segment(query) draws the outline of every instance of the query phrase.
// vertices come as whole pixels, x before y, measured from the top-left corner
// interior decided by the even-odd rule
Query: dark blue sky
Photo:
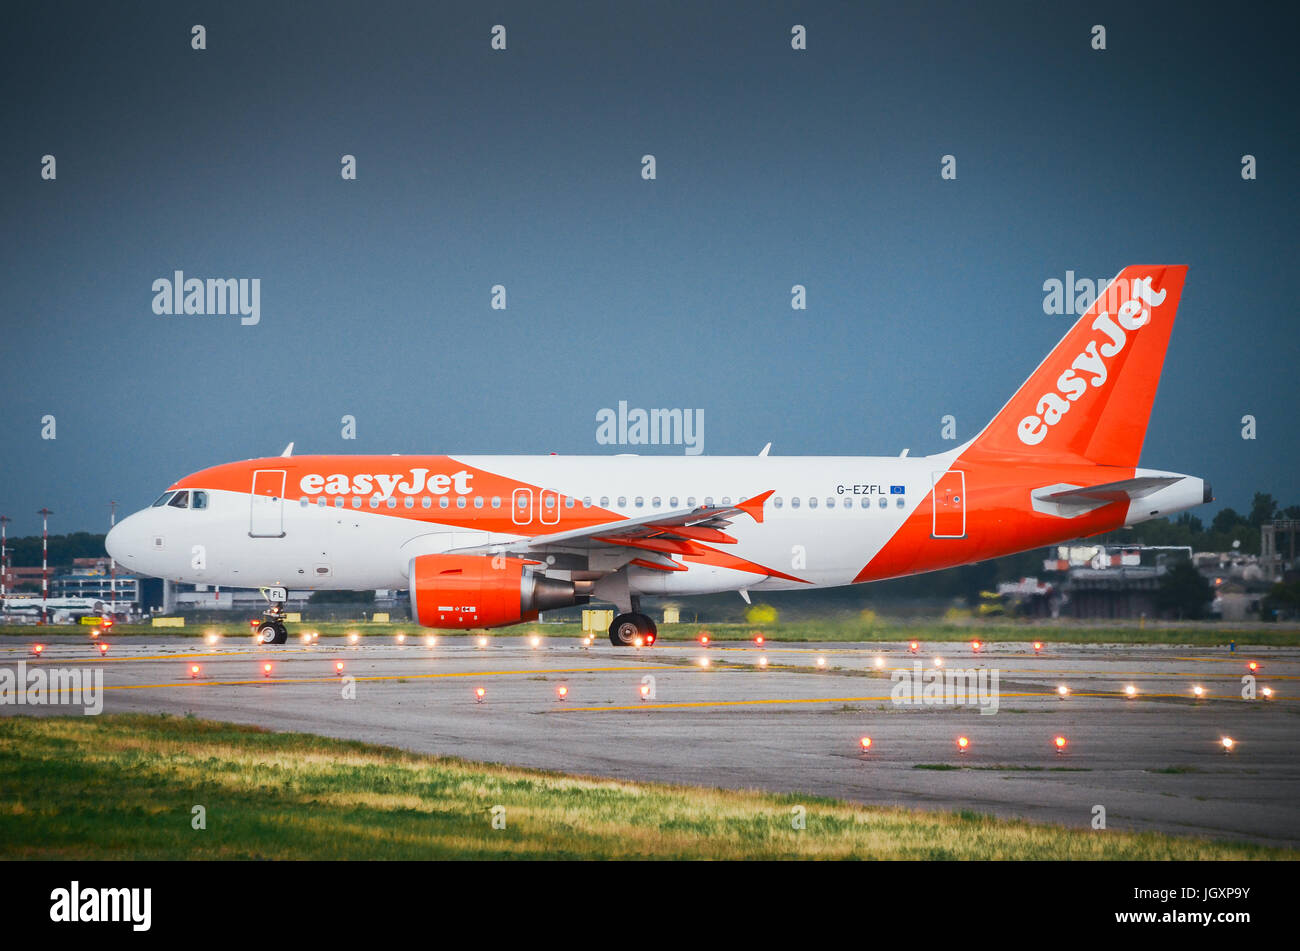
[[[1201,11],[1182,4],[579,4],[135,4],[26,6],[7,11],[3,37],[3,254],[0,506],[16,535],[39,531],[38,507],[51,507],[56,531],[104,528],[109,498],[138,509],[178,476],[218,462],[277,453],[292,439],[300,452],[611,452],[595,442],[597,410],[618,405],[704,409],[706,453],[850,454],[940,451],[940,417],[952,413],[965,440],[1001,406],[1074,319],[1043,314],[1044,280],[1112,275],[1130,262],[1191,265],[1142,462],[1209,478],[1221,502],[1243,509],[1256,489],[1300,503],[1300,426],[1295,409],[1298,194],[1294,17],[1243,4]],[[235,317],[155,316],[151,283],[179,268],[192,277],[261,278],[261,324],[244,328]],[[808,26],[808,50],[790,50],[791,24]],[[340,180],[342,154],[357,155],[358,180]],[[508,51],[489,50],[494,23],[507,26]],[[790,309],[792,284],[808,286],[808,310]],[[1107,26],[1107,51],[1089,48],[1092,24]],[[207,26],[207,51],[190,50],[193,23]],[[1240,179],[1244,153],[1258,157],[1258,181]],[[490,287],[507,287],[508,310],[489,309]],[[957,156],[957,180],[940,180],[941,155]],[[657,156],[657,181],[640,179],[642,154]],[[1242,415],[1258,417],[1258,440],[1240,439]],[[43,154],[57,156],[57,181],[40,180]],[[357,417],[357,440],[340,439],[342,415]],[[44,414],[57,416],[57,440],[40,439]]]

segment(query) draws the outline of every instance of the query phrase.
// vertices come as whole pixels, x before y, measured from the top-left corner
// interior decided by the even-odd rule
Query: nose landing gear
[[[257,643],[265,645],[287,643],[288,634],[285,619],[284,605],[287,598],[287,591],[284,587],[260,588],[259,590],[270,606],[263,613],[264,620],[257,624]]]

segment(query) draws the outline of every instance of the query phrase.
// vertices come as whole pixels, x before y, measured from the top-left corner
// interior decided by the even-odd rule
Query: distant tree
[[[1261,617],[1266,620],[1275,620],[1290,619],[1300,615],[1300,581],[1278,582],[1270,590],[1261,603]]]
[[[1185,528],[1190,535],[1196,535],[1200,534],[1205,530],[1202,521],[1199,517],[1193,515],[1189,512],[1182,512],[1175,523]]]
[[[1234,530],[1249,523],[1230,507],[1226,507],[1217,513],[1211,523],[1211,530],[1220,533],[1230,533]]]
[[[107,558],[104,541],[106,535],[82,532],[63,535],[51,535],[48,541],[49,565],[62,567],[70,566],[76,558]],[[9,563],[14,566],[37,566],[41,564],[42,550],[42,540],[40,534],[8,539]]]
[[[1170,568],[1160,579],[1156,597],[1157,608],[1163,612],[1168,611],[1180,619],[1200,619],[1205,617],[1207,608],[1214,596],[1208,580],[1201,575],[1190,561],[1182,560]]]
[[[1282,510],[1281,517],[1289,519],[1300,519],[1300,505],[1291,505]]]
[[[1278,505],[1271,494],[1256,492],[1253,498],[1251,510],[1248,520],[1254,527],[1259,527],[1277,517]]]

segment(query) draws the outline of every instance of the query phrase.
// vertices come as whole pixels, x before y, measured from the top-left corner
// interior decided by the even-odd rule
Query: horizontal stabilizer
[[[1035,491],[1034,497],[1042,501],[1064,504],[1086,504],[1138,499],[1180,481],[1182,477],[1140,477],[1131,479],[1086,487],[1063,486],[1053,486]]]
[[[1181,481],[1182,476],[1148,476],[1084,487],[1065,484],[1058,484],[1038,489],[1031,493],[1033,509],[1041,513],[1070,518],[1092,511],[1105,505],[1117,502],[1127,503],[1142,498]]]

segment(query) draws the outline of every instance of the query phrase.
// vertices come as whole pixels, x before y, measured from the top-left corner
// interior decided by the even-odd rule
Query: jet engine
[[[536,619],[539,612],[588,603],[589,596],[577,593],[575,582],[549,578],[522,559],[487,555],[424,554],[412,559],[409,566],[409,587],[412,615],[420,625],[433,628],[460,629],[500,626]]]

